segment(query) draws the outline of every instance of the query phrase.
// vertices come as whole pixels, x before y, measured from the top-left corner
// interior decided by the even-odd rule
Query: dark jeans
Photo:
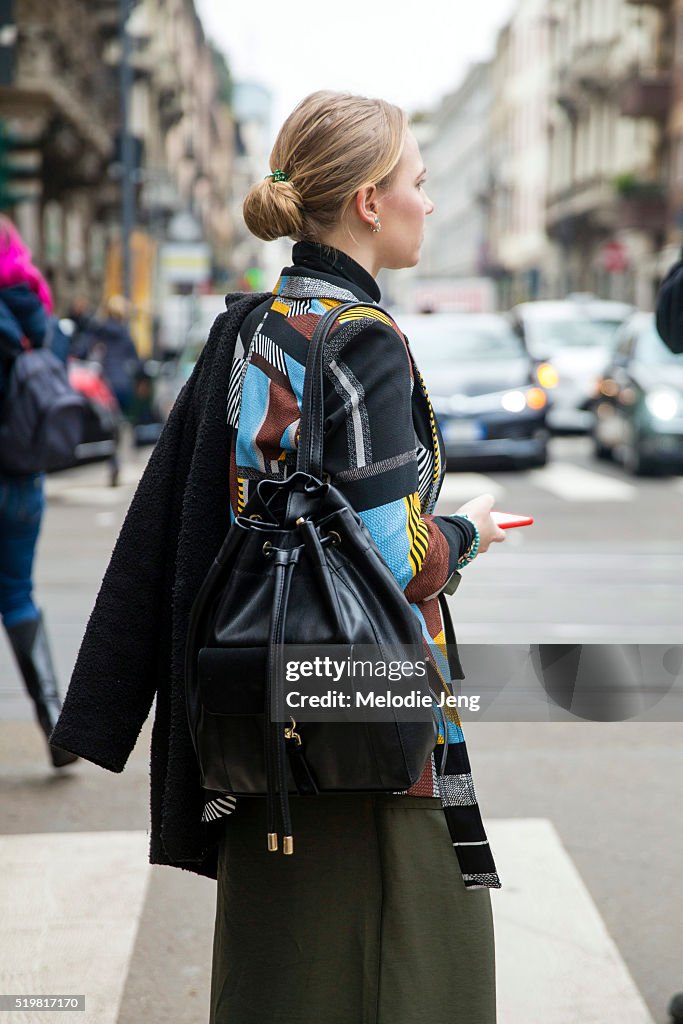
[[[45,504],[44,487],[44,474],[39,474],[26,477],[0,477],[0,615],[8,628],[24,621],[37,618],[39,613],[32,596],[33,583],[32,578],[34,556]]]

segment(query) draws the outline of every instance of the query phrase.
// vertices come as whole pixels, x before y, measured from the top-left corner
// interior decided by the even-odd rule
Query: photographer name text
[[[326,709],[399,708],[429,708],[434,707],[445,708],[467,708],[472,711],[478,710],[480,697],[476,695],[454,695],[443,692],[436,697],[414,690],[407,693],[395,693],[390,690],[382,692],[369,691],[365,692],[357,691],[353,694],[338,690],[330,690],[317,694],[308,694],[290,690],[286,695],[285,702],[289,709],[316,708]]]

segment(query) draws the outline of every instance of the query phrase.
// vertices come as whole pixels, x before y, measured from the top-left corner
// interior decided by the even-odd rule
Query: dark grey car
[[[614,457],[631,473],[640,475],[661,470],[683,472],[683,354],[674,354],[665,346],[656,329],[654,313],[636,313],[619,330],[613,355],[598,384],[599,395],[595,405],[595,424],[593,430],[595,453],[599,458]]]
[[[504,317],[492,314],[426,314],[400,317],[399,325],[407,336],[416,362],[425,380],[444,440],[450,468],[472,461],[497,460],[515,467],[539,466],[546,463],[549,432],[545,421],[550,399],[536,378],[534,362]]]

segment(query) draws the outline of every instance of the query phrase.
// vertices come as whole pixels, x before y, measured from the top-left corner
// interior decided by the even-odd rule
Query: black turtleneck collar
[[[310,276],[326,279],[340,287],[345,287],[356,295],[362,301],[380,302],[381,292],[373,276],[348,255],[339,250],[317,243],[304,241],[295,243],[292,253],[293,266],[282,271],[283,276],[306,276],[310,271]]]

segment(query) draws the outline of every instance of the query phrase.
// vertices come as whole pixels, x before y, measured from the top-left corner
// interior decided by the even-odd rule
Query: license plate
[[[481,430],[477,422],[469,420],[453,420],[444,424],[442,428],[443,437],[446,442],[462,442],[478,440],[481,436]]]

